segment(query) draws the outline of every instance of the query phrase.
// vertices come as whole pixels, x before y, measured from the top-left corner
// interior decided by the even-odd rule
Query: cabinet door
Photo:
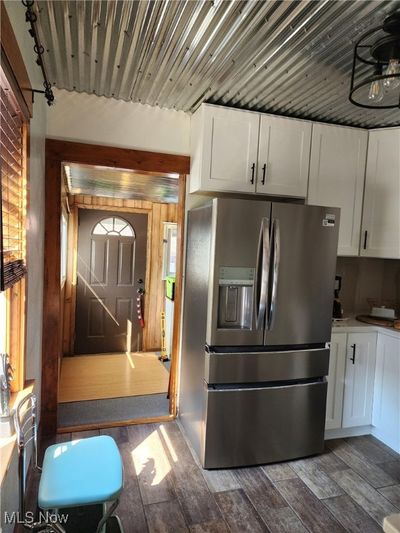
[[[343,399],[346,356],[346,347],[347,333],[337,333],[332,335],[331,342],[328,379],[327,400],[325,429],[336,429],[341,428],[342,424]]]
[[[363,217],[360,255],[369,257],[400,258],[400,211],[399,207],[400,201],[400,128],[385,130],[373,131],[369,133],[368,152],[364,201]]]
[[[204,137],[202,175],[202,189],[211,191],[244,192],[255,192],[255,187],[257,168],[257,159],[259,124],[259,115],[255,113],[211,106],[206,106],[204,110]]]
[[[359,252],[362,206],[366,158],[368,132],[364,130],[320,124],[313,125],[308,193],[308,204],[341,208],[338,253],[345,256],[357,256]]]
[[[372,424],[375,426],[374,434],[386,444],[395,450],[400,454],[400,338],[380,333],[378,335],[375,383]]]
[[[373,393],[376,353],[376,333],[350,333],[347,338],[347,350],[345,378],[343,418],[342,424],[343,428],[350,427],[362,426],[371,424],[372,418]]]
[[[311,136],[311,123],[309,122],[261,114],[259,151],[258,158],[258,177],[256,191],[260,193],[283,196],[306,197],[307,193]]]

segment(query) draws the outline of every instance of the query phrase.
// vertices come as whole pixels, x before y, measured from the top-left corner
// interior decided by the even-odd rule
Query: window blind
[[[1,290],[5,290],[21,279],[26,274],[25,259],[25,217],[26,199],[25,190],[23,141],[24,137],[23,126],[23,116],[15,96],[2,68],[0,66],[0,147],[1,169],[1,188],[0,237],[1,255],[0,276]]]

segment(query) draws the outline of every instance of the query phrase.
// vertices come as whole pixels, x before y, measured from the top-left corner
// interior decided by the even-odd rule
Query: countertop
[[[349,317],[344,320],[337,321],[333,320],[332,323],[332,333],[338,333],[342,332],[344,333],[379,332],[387,334],[395,337],[400,339],[400,331],[393,328],[381,326],[374,325],[359,321],[354,317]]]

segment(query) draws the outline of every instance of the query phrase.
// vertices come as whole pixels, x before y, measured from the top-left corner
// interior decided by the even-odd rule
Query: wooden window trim
[[[26,194],[23,217],[23,227],[26,228],[27,212],[29,201],[29,180],[30,140],[29,121],[32,116],[32,89],[28,75],[4,2],[0,0],[0,13],[1,25],[0,29],[1,63],[4,71],[20,106],[24,120],[23,133],[23,188]],[[12,392],[16,393],[23,390],[25,383],[26,330],[27,296],[27,280],[25,276],[6,291],[6,314],[7,330],[6,347],[14,373],[11,388]],[[24,243],[24,254],[26,258],[26,233]]]
[[[6,299],[6,351],[9,355],[10,361],[13,371],[13,379],[11,383],[11,391],[16,393],[24,389],[25,383],[26,336],[27,294],[28,287],[26,275],[5,291]],[[28,123],[24,123],[23,132],[23,162],[22,187],[26,194],[22,218],[22,225],[25,229],[27,225],[27,213],[29,198],[29,145],[30,139]],[[26,232],[23,241],[23,254],[26,259]]]
[[[33,104],[32,103],[32,88],[26,68],[6,9],[3,0],[0,0],[1,30],[0,34],[1,50],[1,60],[3,68],[6,70],[8,75],[11,75],[10,83],[14,85],[14,89],[21,108],[27,121],[32,117]]]

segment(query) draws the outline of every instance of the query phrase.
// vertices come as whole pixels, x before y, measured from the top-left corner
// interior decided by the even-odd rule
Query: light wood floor
[[[82,355],[70,357],[64,357],[62,361],[59,395],[59,402],[63,403],[90,400],[137,396],[162,393],[167,393],[168,388],[169,374],[165,367],[158,359],[156,354],[149,352],[122,354],[104,354]]]
[[[400,456],[371,436],[326,441],[325,453],[311,458],[257,467],[207,471],[202,470],[193,456],[176,422],[161,424],[150,424],[101,430],[100,434],[108,434],[116,439],[123,458],[125,483],[117,513],[120,517],[126,533],[228,532],[315,533],[380,533],[384,516],[400,511]],[[89,437],[100,433],[96,431],[58,435],[58,441]]]

